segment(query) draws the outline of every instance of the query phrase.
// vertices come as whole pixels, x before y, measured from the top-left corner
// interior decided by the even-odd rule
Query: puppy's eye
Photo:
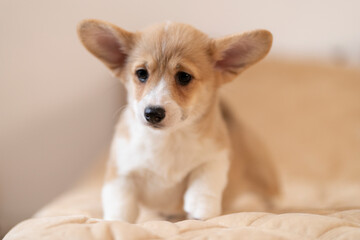
[[[188,85],[193,78],[191,75],[185,72],[178,72],[175,77],[177,82],[181,85],[184,86]]]
[[[148,79],[149,75],[148,71],[145,69],[138,69],[137,71],[136,69],[136,74],[140,82],[144,83]]]

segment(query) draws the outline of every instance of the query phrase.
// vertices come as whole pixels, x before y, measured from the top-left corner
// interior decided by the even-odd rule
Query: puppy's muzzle
[[[144,113],[145,118],[149,123],[153,124],[157,124],[161,122],[165,117],[165,109],[159,106],[151,106],[145,108]]]

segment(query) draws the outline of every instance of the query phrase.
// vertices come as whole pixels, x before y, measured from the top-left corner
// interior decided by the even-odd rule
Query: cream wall
[[[83,18],[97,18],[113,22],[129,30],[142,28],[151,23],[169,20],[178,21],[192,24],[213,36],[218,36],[258,28],[265,28],[271,30],[275,36],[272,56],[283,55],[297,57],[316,58],[356,65],[360,65],[360,18],[358,13],[360,2],[355,0],[341,1],[320,0],[316,1],[255,0],[251,1],[226,0],[218,1],[192,0],[114,1],[64,0],[60,1],[38,0],[0,0],[0,237],[12,225],[29,216],[40,207],[72,184],[80,173],[95,159],[104,153],[109,143],[117,110],[123,101],[119,83],[109,75],[104,67],[87,53],[80,44],[75,33],[76,24]]]

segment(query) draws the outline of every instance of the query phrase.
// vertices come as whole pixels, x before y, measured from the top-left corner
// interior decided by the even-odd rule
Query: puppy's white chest
[[[118,167],[118,174],[125,175],[133,174],[139,176],[146,177],[147,173],[157,178],[161,183],[163,180],[166,185],[178,183],[192,170],[201,164],[217,157],[218,151],[214,143],[211,139],[201,139],[195,134],[191,133],[181,132],[174,134],[164,135],[145,131],[142,133],[134,131],[129,139],[119,137],[114,139],[113,148],[115,152],[116,160]]]

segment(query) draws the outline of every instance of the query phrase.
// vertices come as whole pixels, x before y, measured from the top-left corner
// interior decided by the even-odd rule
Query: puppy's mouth
[[[145,125],[154,129],[160,130],[166,127],[162,124],[158,124],[148,123],[149,122],[145,123]]]

